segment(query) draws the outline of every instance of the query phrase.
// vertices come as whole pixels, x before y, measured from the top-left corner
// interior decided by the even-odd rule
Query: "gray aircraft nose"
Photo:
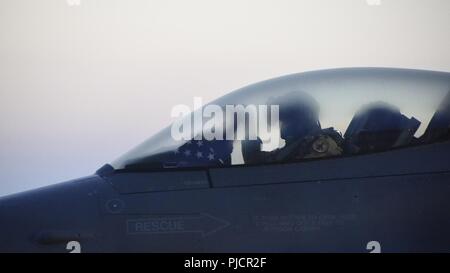
[[[0,198],[0,220],[1,224],[0,243],[0,252],[67,252],[66,245],[70,240],[79,240],[93,235],[93,227],[98,218],[97,201],[97,188],[102,179],[97,176],[92,176],[46,187]]]

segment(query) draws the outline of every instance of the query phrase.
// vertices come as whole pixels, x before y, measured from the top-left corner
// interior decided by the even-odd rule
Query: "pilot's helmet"
[[[363,106],[355,115],[351,121],[346,131],[344,136],[349,152],[365,152],[389,149],[396,146],[401,146],[403,142],[408,142],[420,125],[420,122],[414,118],[408,118],[402,114],[396,106],[384,102],[378,101]]]
[[[313,97],[306,93],[301,91],[294,91],[278,97],[273,97],[269,98],[268,103],[270,105],[279,105],[279,114],[281,137],[287,141],[301,138],[320,130],[319,113],[319,106],[317,102]]]

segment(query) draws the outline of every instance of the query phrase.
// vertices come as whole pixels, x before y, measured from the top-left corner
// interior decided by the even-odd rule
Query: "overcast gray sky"
[[[173,105],[182,103],[192,105],[193,96],[200,96],[207,102],[243,85],[285,74],[334,67],[369,66],[398,67],[450,71],[450,0],[380,0],[382,5],[368,5],[378,0],[181,0],[80,0],[80,5],[69,5],[78,0],[0,0],[0,196],[90,174],[105,163],[109,162],[171,122],[170,112]]]

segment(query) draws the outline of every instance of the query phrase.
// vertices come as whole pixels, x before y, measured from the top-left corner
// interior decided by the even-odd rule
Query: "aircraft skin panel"
[[[0,199],[3,234],[10,234],[1,238],[0,252],[67,252],[66,245],[69,241],[79,241],[83,252],[346,252],[367,252],[366,244],[371,241],[380,242],[383,252],[448,252],[450,244],[450,220],[447,216],[450,209],[450,173],[442,170],[448,163],[424,161],[430,164],[420,169],[414,164],[402,174],[348,178],[318,179],[316,175],[306,179],[304,173],[297,171],[291,175],[291,182],[256,184],[254,179],[240,187],[217,187],[217,183],[207,187],[175,190],[124,193],[113,187],[108,179],[96,175],[89,177]],[[408,149],[391,152],[367,155],[367,160],[375,162],[375,167],[385,161],[390,161],[391,153],[406,153]],[[445,149],[437,149],[439,145],[446,148],[448,143],[433,145],[409,149],[422,149],[417,157],[427,154],[426,147],[439,158],[445,158]],[[172,171],[149,178],[148,183],[171,182]],[[312,162],[325,164],[351,159],[341,158]],[[236,183],[234,175],[228,175],[229,183]],[[406,162],[415,162],[414,157],[410,154]],[[304,168],[311,163],[298,163],[298,167]],[[419,173],[425,170],[430,171],[436,165],[435,172]],[[254,166],[255,174],[263,172]],[[229,168],[231,172],[239,169]]]
[[[410,174],[415,173],[445,172],[450,170],[450,142],[438,143],[370,154],[330,159],[318,160],[306,162],[257,166],[236,167],[230,168],[216,168],[210,170],[213,187],[219,187],[242,186],[246,185],[291,182],[338,179]],[[259,179],[254,179],[256,173]]]
[[[385,174],[381,176],[371,176],[357,169],[362,177],[323,179],[307,169],[309,164],[338,163],[352,158],[291,164],[305,170],[292,172],[290,183],[279,180],[264,184],[256,184],[254,179],[235,181],[238,175],[228,174],[227,181],[232,184],[242,182],[241,187],[218,187],[212,171],[213,188],[181,191],[153,192],[124,195],[117,195],[123,202],[124,209],[118,213],[107,212],[107,206],[102,206],[103,214],[112,222],[119,221],[123,223],[110,238],[128,234],[120,249],[135,249],[137,240],[143,244],[141,251],[170,251],[243,252],[294,252],[311,251],[326,252],[341,251],[356,252],[365,251],[365,243],[373,240],[389,242],[384,251],[433,251],[449,251],[450,238],[445,236],[450,224],[447,213],[450,209],[448,197],[450,193],[450,172],[443,171],[449,164],[428,164],[420,169],[418,164],[404,169],[402,173]],[[382,163],[400,162],[391,154],[399,153],[398,158],[408,158],[408,162],[414,162],[412,156],[405,157],[406,150],[419,151],[417,161],[426,160],[427,152],[435,159],[448,156],[443,147],[448,147],[448,142],[439,144],[363,156],[374,163],[370,166],[384,169]],[[268,166],[251,167],[254,175],[266,176]],[[240,168],[229,168],[224,170],[240,172]],[[146,249],[145,239],[154,247]],[[337,174],[354,170],[348,168]],[[361,165],[367,165],[364,161],[359,160]],[[305,173],[312,176],[305,179]],[[400,169],[395,165],[394,170]],[[277,169],[276,174],[282,173]]]
[[[180,251],[197,252],[335,252],[366,252],[366,243],[375,240],[381,242],[384,252],[449,251],[450,239],[446,231],[450,228],[449,211],[450,173],[431,174],[394,176],[293,183],[279,185],[271,184],[244,187],[214,188],[208,190],[176,191],[144,193],[119,196],[124,204],[124,210],[118,213],[103,211],[103,223],[109,223],[100,229],[110,231],[108,241],[112,241],[116,238],[124,238],[116,242],[121,245],[116,250],[163,252],[176,252]]]
[[[119,173],[106,178],[107,182],[111,184],[119,193],[134,193],[156,191],[183,190],[209,188],[210,184],[206,170],[198,171],[175,171],[173,172],[152,172],[130,173]]]

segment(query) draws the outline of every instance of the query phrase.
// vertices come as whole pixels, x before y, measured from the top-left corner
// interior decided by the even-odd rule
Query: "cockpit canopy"
[[[398,148],[450,140],[450,73],[403,69],[373,68],[346,68],[309,72],[289,75],[264,81],[241,88],[218,99],[179,119],[178,124],[191,125],[198,121],[204,126],[192,126],[193,130],[183,139],[174,138],[173,130],[175,122],[115,161],[111,165],[117,170],[146,170],[166,168],[217,167],[233,165],[277,163],[355,155],[385,151]],[[204,134],[205,129],[214,137]],[[224,113],[223,117],[218,117],[219,112]],[[258,121],[251,123],[256,115]]]

